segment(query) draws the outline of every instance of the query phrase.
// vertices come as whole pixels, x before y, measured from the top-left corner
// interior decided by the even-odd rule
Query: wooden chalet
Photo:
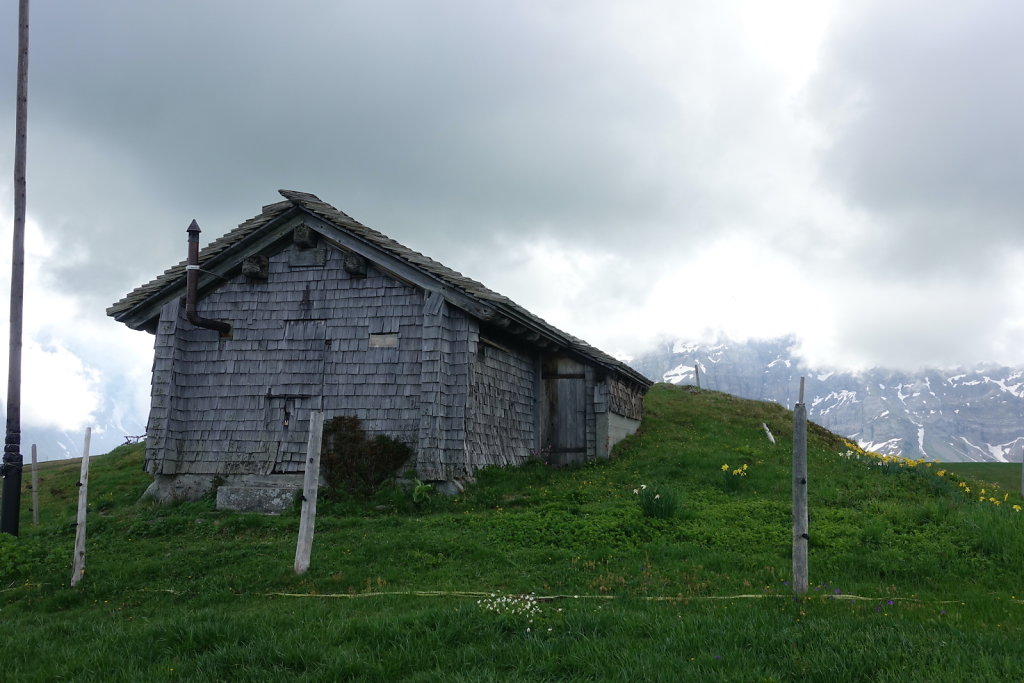
[[[262,212],[198,251],[198,226],[189,227],[198,258],[176,265],[111,306],[106,313],[129,327],[155,334],[151,410],[147,430],[145,468],[155,479],[149,493],[161,500],[198,497],[217,483],[253,487],[298,485],[303,468],[310,411],[358,417],[368,436],[387,434],[412,446],[416,457],[410,465],[423,481],[450,482],[468,479],[478,467],[521,464],[533,453],[541,453],[556,465],[607,457],[614,443],[637,429],[649,380],[625,364],[549,324],[503,296],[360,223],[311,194],[281,190],[284,200],[264,207]],[[186,296],[191,277],[194,295]]]

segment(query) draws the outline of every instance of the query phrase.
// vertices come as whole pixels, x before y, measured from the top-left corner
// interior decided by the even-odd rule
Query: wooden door
[[[580,462],[586,458],[587,449],[586,430],[586,382],[585,367],[580,363],[565,356],[552,356],[544,359],[542,367],[543,401],[541,414],[542,424],[542,448],[549,454],[548,458],[552,464],[562,465]]]

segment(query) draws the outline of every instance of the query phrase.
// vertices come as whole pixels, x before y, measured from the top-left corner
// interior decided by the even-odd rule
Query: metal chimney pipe
[[[186,319],[195,326],[218,331],[221,338],[230,338],[232,329],[230,323],[224,321],[204,318],[199,316],[197,312],[199,261],[199,235],[201,231],[194,218],[187,230],[188,236],[188,253],[186,269]]]

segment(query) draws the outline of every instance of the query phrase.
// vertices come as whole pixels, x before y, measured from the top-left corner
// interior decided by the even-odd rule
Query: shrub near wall
[[[345,492],[359,496],[370,496],[387,480],[396,475],[398,471],[413,455],[412,449],[407,445],[389,436],[380,435],[367,439],[358,419],[352,416],[338,416],[327,421],[324,426],[321,459],[321,467],[329,493]]]

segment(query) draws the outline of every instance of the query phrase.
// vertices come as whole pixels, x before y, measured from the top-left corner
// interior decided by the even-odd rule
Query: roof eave
[[[136,302],[125,305],[133,293],[151,286],[155,281],[139,287],[121,300],[106,309],[106,314],[132,329],[153,332],[162,307],[170,300],[184,294],[186,275],[186,261],[182,261],[164,272],[160,277],[168,277],[166,284]],[[257,241],[276,225],[286,223],[305,211],[299,207],[292,205],[289,209],[271,216],[250,232],[226,247],[217,249],[218,243],[233,233],[237,228],[211,241],[199,254],[199,264],[206,270],[211,270],[248,250],[253,242]],[[241,224],[239,228],[262,217],[262,214]],[[200,285],[201,292],[211,286],[208,281]],[[268,205],[265,210],[278,205]]]

